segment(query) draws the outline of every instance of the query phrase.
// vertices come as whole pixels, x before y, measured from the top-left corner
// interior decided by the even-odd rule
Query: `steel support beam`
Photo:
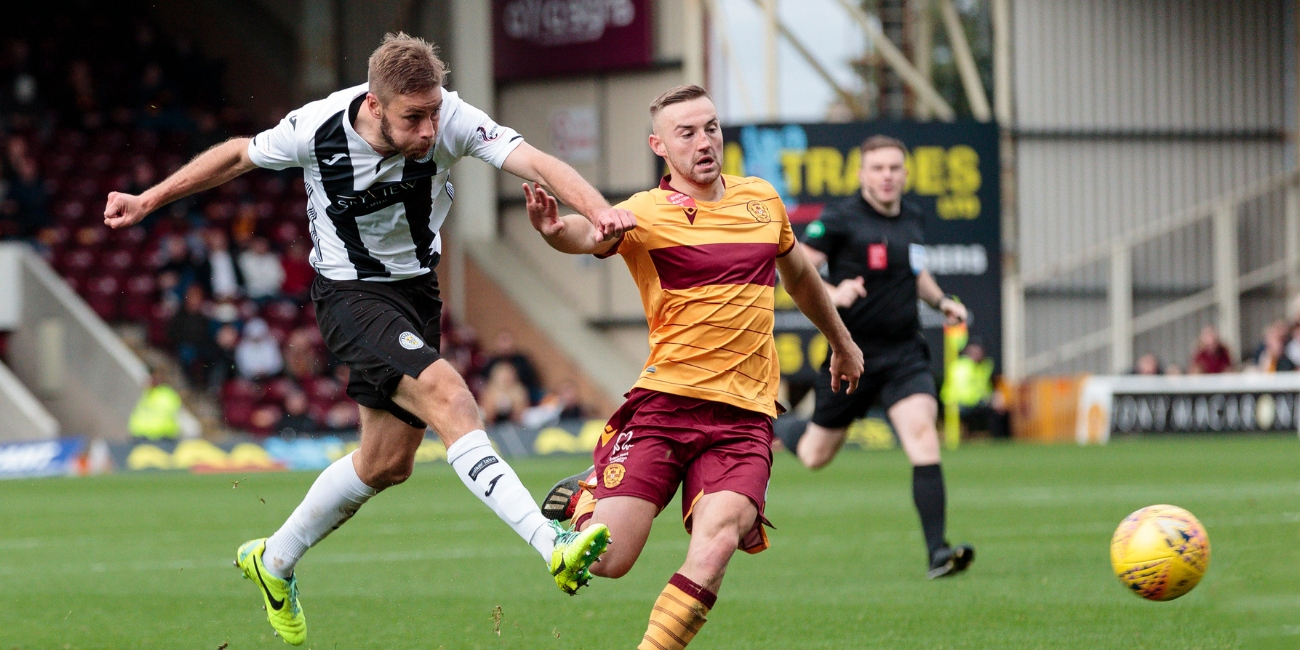
[[[1113,247],[1111,257],[1108,296],[1110,323],[1109,329],[1111,353],[1110,365],[1112,373],[1125,373],[1133,366],[1133,304],[1131,252],[1128,246],[1121,243]]]
[[[946,121],[954,121],[956,117],[955,111],[927,80],[925,76],[912,65],[898,48],[881,30],[876,21],[872,21],[860,8],[848,0],[837,0],[843,9],[857,21],[875,48],[886,62],[917,95],[919,99],[927,104],[939,120]]]
[[[992,120],[992,115],[985,90],[977,69],[959,14],[951,0],[938,0],[944,24],[963,86],[974,117],[979,121],[986,122]]]
[[[1221,337],[1229,349],[1241,350],[1240,290],[1236,205],[1232,203],[1224,203],[1212,216],[1214,288],[1218,315],[1218,324]]]

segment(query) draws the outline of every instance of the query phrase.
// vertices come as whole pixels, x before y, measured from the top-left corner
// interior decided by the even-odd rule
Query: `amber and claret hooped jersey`
[[[725,194],[717,203],[699,202],[671,188],[666,177],[658,188],[637,194],[617,206],[632,212],[638,221],[635,229],[626,233],[614,252],[624,258],[638,286],[649,325],[650,356],[635,387],[724,403],[774,416],[778,414],[777,397],[780,374],[773,336],[776,259],[790,252],[796,242],[784,205],[772,185],[760,178],[724,176]]]

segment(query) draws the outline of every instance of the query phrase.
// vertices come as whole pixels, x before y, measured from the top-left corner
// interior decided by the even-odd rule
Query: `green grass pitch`
[[[716,607],[691,648],[1300,648],[1300,442],[1288,436],[1119,440],[1106,447],[971,444],[945,455],[951,539],[976,543],[979,557],[970,573],[951,580],[925,581],[919,528],[910,498],[910,472],[901,452],[847,451],[823,472],[806,472],[787,454],[778,456],[770,489],[771,551],[734,559]],[[0,650],[78,648],[284,648],[265,622],[258,593],[230,564],[238,543],[274,531],[315,478],[310,472],[237,476],[147,474],[0,482]],[[639,565],[621,581],[598,581],[576,598],[558,592],[535,553],[468,494],[444,464],[420,470],[408,483],[371,501],[351,522],[310,552],[298,568],[311,648],[469,648],[588,649],[631,648],[640,640],[653,600],[683,558],[687,541],[675,503],[661,516]],[[1213,549],[1210,571],[1197,589],[1178,601],[1151,604],[1126,592],[1112,575],[1107,552],[1111,532],[1125,514],[1154,503],[1172,503],[1193,511],[1207,525]],[[557,478],[585,467],[586,458],[514,460],[513,465],[538,497]],[[499,636],[492,611],[500,606]]]

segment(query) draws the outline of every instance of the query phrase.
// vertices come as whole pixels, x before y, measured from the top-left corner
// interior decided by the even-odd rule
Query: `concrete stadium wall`
[[[1057,261],[1087,248],[1119,239],[1153,221],[1190,208],[1256,181],[1286,172],[1296,164],[1287,133],[1296,128],[1296,13],[1293,0],[1154,0],[1146,3],[1120,0],[1013,0],[1014,162],[1019,237],[1014,246],[1026,284],[1025,349],[1027,357],[1108,325],[1105,262],[1056,276],[1048,270]],[[1212,282],[1211,230],[1208,224],[1183,229],[1133,251],[1135,315],[1210,286]],[[1239,230],[1242,271],[1253,270],[1282,255],[1281,220],[1284,203],[1280,192],[1243,208]],[[1206,309],[1135,340],[1135,355],[1150,351],[1184,365],[1199,325],[1214,322],[1215,309]],[[1281,285],[1243,295],[1241,340],[1253,346],[1262,323],[1281,316]],[[1051,369],[1059,373],[1107,370],[1108,355],[1103,351]]]

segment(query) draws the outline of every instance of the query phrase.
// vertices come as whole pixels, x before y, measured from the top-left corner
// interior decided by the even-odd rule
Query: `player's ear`
[[[378,119],[382,117],[382,103],[376,94],[368,92],[365,100],[366,106],[373,118]]]
[[[655,154],[666,158],[667,153],[660,138],[653,132],[648,137],[648,142],[650,147]]]

